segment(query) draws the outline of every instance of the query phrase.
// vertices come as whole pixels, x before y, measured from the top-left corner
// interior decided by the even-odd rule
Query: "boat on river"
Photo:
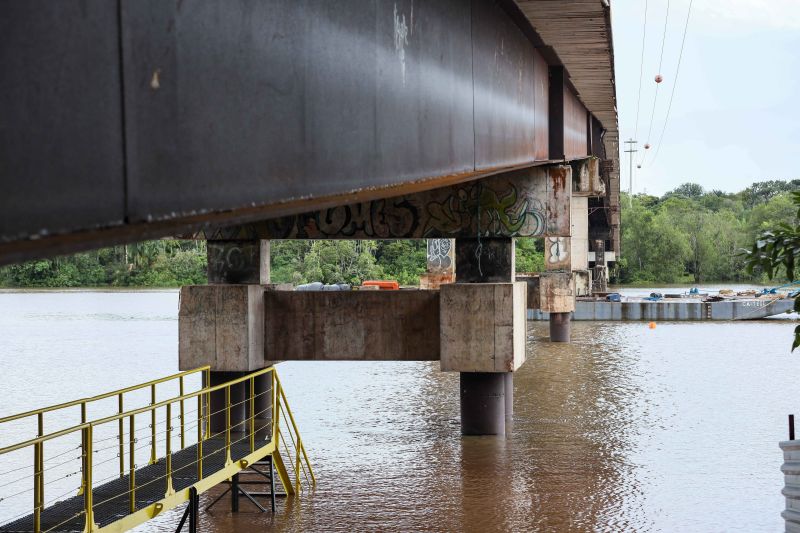
[[[615,293],[576,298],[573,320],[598,321],[660,321],[751,320],[760,319],[793,311],[794,299],[786,293],[771,293],[763,294],[752,291],[735,294],[721,290],[719,294],[713,295],[699,293],[671,294],[663,295],[654,293],[649,296],[626,296]],[[534,309],[528,309],[528,320],[548,320],[550,314]]]

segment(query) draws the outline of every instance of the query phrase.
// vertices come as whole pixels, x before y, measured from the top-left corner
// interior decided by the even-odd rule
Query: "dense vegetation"
[[[120,246],[66,256],[32,261],[0,269],[0,286],[13,287],[62,287],[141,286],[162,287],[201,283],[206,282],[206,249],[204,241],[190,241],[158,240]]]
[[[622,198],[622,254],[613,275],[618,283],[659,283],[721,281],[761,281],[766,277],[763,268],[749,272],[742,250],[748,248],[762,232],[786,224],[797,224],[797,208],[792,201],[791,193],[800,190],[800,180],[758,182],[738,194],[704,190],[699,184],[687,183],[660,197],[643,194]],[[0,269],[0,286],[18,287],[144,286],[165,287],[206,282],[206,251],[204,242],[160,240],[110,248],[51,259],[33,261]],[[343,241],[278,241],[272,245],[272,278],[274,282],[304,283],[313,281],[359,283],[365,279],[396,279],[402,284],[416,284],[420,275],[425,272],[426,254],[424,241]],[[534,272],[543,270],[542,239],[518,239],[517,244],[517,272]]]
[[[794,224],[797,220],[797,210],[792,201],[791,192],[800,190],[800,180],[759,182],[738,193],[725,193],[721,191],[705,191],[699,184],[687,183],[660,197],[641,194],[630,198],[624,194],[622,200],[622,256],[614,273],[617,281],[624,283],[663,283],[717,281],[762,281],[762,271],[749,272],[742,250],[750,248],[756,237],[766,230],[781,224]]]
[[[206,282],[206,248],[204,242],[160,240],[110,248],[63,257],[33,261],[0,269],[0,287],[65,287],[134,286],[167,287]],[[426,268],[426,241],[333,241],[277,241],[272,243],[272,281],[278,283],[304,283],[314,281],[329,283],[345,282],[357,284],[366,279],[394,279],[405,285],[415,285]],[[517,243],[517,271],[537,271],[543,269],[543,255],[540,241],[526,240]]]

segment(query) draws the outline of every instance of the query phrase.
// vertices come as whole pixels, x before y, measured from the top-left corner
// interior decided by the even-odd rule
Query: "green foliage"
[[[13,287],[85,287],[108,286],[141,286],[162,287],[206,283],[206,248],[204,242],[173,241],[161,240],[103,249],[57,258],[32,261],[0,268],[0,286]]]
[[[385,277],[383,269],[376,259],[379,241],[331,240],[319,240],[317,241],[280,241],[273,243],[271,252],[272,260],[271,280],[277,283],[305,283],[319,281],[326,283],[340,283],[359,284],[367,279],[380,279]]]
[[[396,280],[402,285],[415,285],[419,283],[419,277],[426,272],[427,257],[426,242],[422,240],[398,240],[394,241],[378,241],[378,246],[376,252],[377,263],[382,269],[386,277]]]
[[[521,238],[516,240],[515,253],[515,264],[517,273],[530,273],[539,272],[544,270],[544,262],[543,239]]]
[[[718,190],[706,191],[698,184],[686,183],[658,198],[650,195],[636,195],[632,199],[623,194],[621,227],[622,235],[622,256],[617,263],[615,274],[617,283],[662,283],[718,281],[762,281],[762,271],[749,269],[740,250],[754,240],[759,233],[780,224],[794,224],[797,220],[797,208],[793,205],[790,192],[800,188],[800,179],[789,182],[779,181],[758,182],[741,192],[729,194]]]
[[[775,278],[781,270],[789,280],[795,281],[795,269],[800,258],[800,226],[797,221],[800,217],[800,192],[793,192],[791,200],[796,209],[796,218],[791,224],[783,222],[778,224],[771,230],[764,231],[753,244],[751,250],[745,253],[747,264],[747,268],[749,272],[759,269],[763,270],[770,279]],[[794,329],[794,340],[792,346],[792,351],[800,345],[800,325]],[[800,312],[800,296],[795,298],[794,307],[795,311]]]

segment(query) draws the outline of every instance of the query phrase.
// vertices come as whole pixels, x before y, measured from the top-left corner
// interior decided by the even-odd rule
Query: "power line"
[[[648,6],[648,0],[645,0],[645,5],[643,27],[642,47],[641,51],[640,68],[639,88],[638,92],[637,107],[635,129],[635,133],[634,138],[638,138],[638,132],[640,112],[641,96],[643,73],[643,68],[645,51],[646,35],[647,14]]]
[[[667,5],[665,17],[664,29],[662,37],[662,41],[659,64],[658,70],[658,74],[660,74],[662,67],[668,25],[670,4],[670,0],[667,0]],[[651,136],[655,112],[657,104],[659,85],[657,82],[653,103],[646,142],[649,144],[650,136]],[[639,164],[643,164],[646,158],[648,145],[646,145],[646,149]]]
[[[690,0],[679,55],[677,66],[670,98],[666,115],[662,130],[655,151],[653,162],[654,164],[660,151],[661,144],[666,130],[674,97],[677,84],[686,37],[688,29],[693,0]]]

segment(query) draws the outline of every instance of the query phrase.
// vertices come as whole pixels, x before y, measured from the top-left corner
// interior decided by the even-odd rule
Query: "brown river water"
[[[795,320],[774,319],[754,322],[659,323],[653,330],[646,323],[574,322],[572,344],[549,344],[546,323],[529,322],[528,361],[515,375],[514,428],[509,437],[462,438],[459,433],[458,375],[440,372],[436,363],[283,363],[277,366],[319,482],[315,491],[293,501],[279,500],[276,515],[258,513],[243,500],[240,513],[232,516],[224,502],[200,518],[201,532],[253,531],[437,531],[602,531],[753,532],[782,530],[782,458],[777,442],[786,438],[786,414],[800,409],[799,356],[788,353]],[[177,371],[177,291],[145,292],[0,292],[0,363],[3,371],[1,416],[144,381]],[[181,513],[176,509],[145,525],[138,531],[173,531]],[[10,497],[0,503],[0,521],[26,507]],[[0,445],[14,440],[14,434],[0,435]]]

